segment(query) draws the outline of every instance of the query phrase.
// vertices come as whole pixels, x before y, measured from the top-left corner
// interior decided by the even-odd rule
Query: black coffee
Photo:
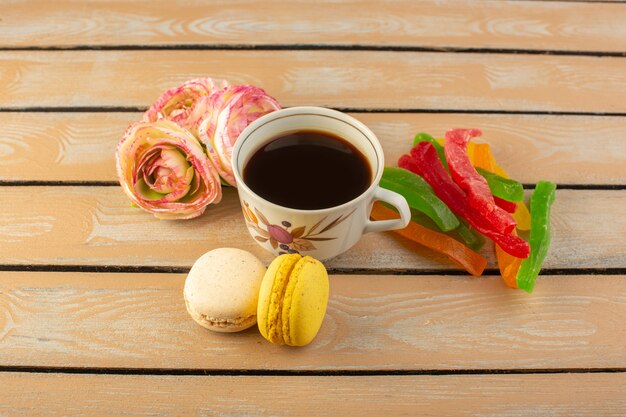
[[[279,136],[255,152],[243,170],[243,180],[256,194],[273,203],[290,208],[310,210],[333,207],[349,201],[360,195],[370,186],[372,179],[371,168],[364,155],[350,143],[336,136],[323,132],[307,130]]]

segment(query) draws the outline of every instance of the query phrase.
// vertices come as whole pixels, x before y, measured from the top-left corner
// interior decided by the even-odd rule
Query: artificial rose
[[[224,181],[229,185],[236,186],[232,165],[232,150],[236,140],[244,129],[255,120],[264,115],[281,108],[280,104],[259,87],[248,85],[232,85],[202,100],[206,103],[207,113],[198,128],[198,135],[206,146],[208,155]]]
[[[217,79],[205,78],[196,78],[188,81],[176,87],[166,90],[151,106],[145,113],[143,119],[144,122],[153,122],[163,119],[170,120],[194,132],[196,131],[200,119],[206,112],[207,108],[196,108],[196,106],[203,97],[209,97],[214,93],[222,90],[230,84],[226,81]]]
[[[140,122],[130,125],[117,147],[116,156],[118,177],[124,191],[136,205],[162,219],[187,219],[201,215],[209,204],[220,202],[222,195],[221,185],[218,173],[204,152],[201,143],[189,132],[175,123],[167,120],[160,120],[155,122]]]

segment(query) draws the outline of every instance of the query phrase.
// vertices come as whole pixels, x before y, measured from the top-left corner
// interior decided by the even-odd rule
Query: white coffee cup
[[[400,229],[406,227],[410,220],[410,210],[404,196],[380,187],[379,182],[383,173],[384,159],[382,147],[373,132],[362,123],[354,118],[338,111],[317,107],[292,107],[270,113],[254,121],[241,134],[235,144],[232,155],[233,169],[244,216],[250,234],[262,247],[275,254],[296,252],[323,260],[339,255],[356,244],[364,233]],[[243,170],[256,151],[277,137],[302,130],[314,130],[340,137],[355,146],[366,158],[371,168],[373,178],[369,187],[356,198],[337,206],[323,209],[307,210],[284,207],[262,198],[250,189],[243,180]],[[399,211],[401,219],[371,221],[369,217],[373,203],[379,200],[389,203]]]

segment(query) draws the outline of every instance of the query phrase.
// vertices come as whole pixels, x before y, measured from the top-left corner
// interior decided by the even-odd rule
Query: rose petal
[[[236,85],[227,87],[218,93],[212,95],[209,99],[209,111],[198,128],[198,135],[206,146],[208,155],[222,178],[229,185],[236,186],[232,166],[232,151],[235,143],[242,131],[252,122],[261,116],[281,108],[280,104],[259,87],[248,85]]]
[[[134,186],[134,190],[141,199],[148,201],[152,201],[159,200],[163,198],[163,194],[161,194],[155,191],[147,184],[142,177]]]
[[[161,150],[161,158],[164,165],[172,170],[177,177],[183,177],[189,165],[185,157],[182,153],[175,149],[169,149]]]
[[[217,94],[223,90],[218,90],[218,92],[214,92],[211,96],[204,96],[199,99],[193,109],[189,113],[184,124],[185,127],[196,136],[198,135],[198,128],[201,122],[206,118],[207,114],[210,114],[211,106],[211,99],[212,95]]]
[[[164,197],[168,201],[176,201],[183,197],[188,193],[194,173],[193,167],[189,167],[185,176],[179,179],[175,185],[174,189],[168,194]]]
[[[118,177],[123,190],[136,205],[160,218],[191,218],[202,214],[208,204],[220,202],[222,195],[218,172],[205,154],[199,141],[190,133],[171,121],[160,120],[156,122],[141,122],[133,124],[127,129],[116,150],[116,164]],[[153,174],[157,173],[150,164],[163,164],[163,168],[176,169],[176,177],[180,181],[170,193],[160,194],[151,189],[144,177],[144,172],[139,171],[137,161],[141,161],[141,167],[145,170],[148,166]],[[155,157],[155,148],[160,153],[159,162]],[[184,171],[180,170],[182,161],[185,165]],[[193,187],[194,193],[188,194]]]
[[[184,127],[187,127],[187,119],[192,113],[194,108],[201,98],[210,96],[213,92],[217,91],[229,85],[225,80],[208,78],[196,78],[188,81],[178,86],[166,90],[151,106],[145,113],[143,119],[144,122],[153,122],[163,119],[174,121]]]

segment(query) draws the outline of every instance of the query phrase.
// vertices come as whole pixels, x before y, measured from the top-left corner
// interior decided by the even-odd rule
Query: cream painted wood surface
[[[139,416],[210,416],[214,415],[277,416],[370,416],[374,415],[467,416],[540,416],[563,417],[592,416],[623,416],[622,410],[626,407],[624,374],[485,375],[343,377],[329,376],[282,376],[269,378],[261,376],[188,376],[74,375],[7,373],[1,375],[0,414],[8,416],[106,416],[127,414]]]
[[[560,184],[622,184],[626,178],[626,125],[621,117],[593,116],[566,116],[481,114],[390,114],[358,113],[351,115],[362,121],[372,129],[383,145],[387,165],[395,165],[399,156],[409,150],[416,132],[427,132],[440,137],[450,127],[476,127],[484,130],[483,140],[491,145],[496,158],[512,177],[524,183],[533,183],[540,179],[550,179]],[[115,170],[115,147],[129,123],[140,120],[141,113],[27,113],[0,113],[0,180],[23,181],[117,181]]]
[[[404,1],[385,2],[373,1],[264,1],[262,7],[254,0],[234,1],[170,1],[166,2],[138,1],[91,2],[87,8],[83,2],[70,0],[49,2],[41,0],[34,2],[11,2],[3,8],[3,20],[0,26],[0,47],[99,45],[289,45],[295,44],[352,46],[359,45],[446,48],[485,48],[571,50],[624,52],[626,11],[618,4],[604,4],[525,1],[505,1],[484,2],[453,0]]]
[[[3,188],[3,197],[0,201],[0,243],[3,249],[2,262],[6,264],[115,265],[191,266],[194,260],[206,251],[215,247],[234,246],[256,253],[267,265],[272,258],[247,234],[236,193],[233,189],[226,190],[222,203],[209,207],[201,217],[188,221],[162,221],[139,209],[132,207],[120,187],[18,187]],[[552,233],[553,242],[544,266],[548,268],[625,268],[624,245],[626,239],[626,217],[624,213],[626,190],[559,190],[553,209]],[[459,269],[456,265],[443,258],[391,234],[370,233],[349,251],[327,262],[329,268],[402,269]],[[495,267],[492,246],[488,243],[481,252],[490,260],[490,266]]]
[[[225,415],[281,415],[626,416],[626,211],[626,4],[605,2],[424,0],[372,1],[136,1],[21,0],[2,3],[0,13],[0,416]],[[380,137],[389,166],[410,148],[413,136],[421,130],[440,136],[451,127],[478,127],[509,174],[527,184],[546,178],[561,184],[552,215],[553,242],[533,295],[509,289],[497,277],[490,243],[483,250],[489,261],[489,277],[469,278],[447,259],[389,234],[367,234],[356,247],[326,264],[332,270],[329,309],[318,337],[305,348],[294,349],[268,344],[254,328],[234,335],[215,334],[196,325],[185,311],[182,292],[186,269],[205,251],[223,245],[250,250],[268,264],[272,258],[247,236],[234,189],[227,190],[224,201],[193,221],[166,222],[133,207],[116,182],[113,151],[124,130],[164,90],[190,78],[206,76],[262,86],[285,106],[318,105],[351,110]]]
[[[330,297],[327,315],[315,342],[301,349],[272,345],[263,339],[255,327],[238,334],[218,334],[197,326],[186,312],[182,292],[186,274],[53,273],[52,272],[0,272],[0,365],[108,368],[307,370],[389,370],[615,368],[626,368],[625,331],[622,318],[626,315],[626,276],[542,276],[533,295],[506,288],[499,277],[336,275],[330,276]]]
[[[556,56],[513,54],[396,52],[384,51],[189,51],[183,50],[161,51],[0,51],[0,108],[90,106],[148,106],[162,91],[190,78],[208,76],[225,78],[234,83],[250,83],[263,87],[285,106],[304,105],[351,108],[490,110],[497,111],[549,111],[626,113],[626,57]]]

